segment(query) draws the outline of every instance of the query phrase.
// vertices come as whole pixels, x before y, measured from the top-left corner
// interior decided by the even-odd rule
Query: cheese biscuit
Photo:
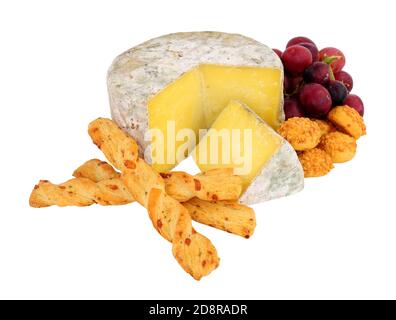
[[[310,119],[313,121],[318,124],[321,131],[322,136],[331,132],[333,132],[337,131],[337,130],[334,125],[330,122],[326,120],[318,119]]]
[[[366,127],[364,123],[363,119],[360,115],[355,109],[348,106],[339,106],[334,108],[330,111],[328,115],[328,119],[341,131],[348,134],[358,140],[361,136],[366,134]]]
[[[329,173],[333,168],[333,162],[330,156],[324,151],[318,148],[314,148],[306,151],[300,152],[298,156],[303,168],[305,177],[318,177],[323,176]]]
[[[298,151],[302,151],[310,149],[315,148],[318,144],[322,135],[322,132],[318,124],[308,118],[299,117],[295,117],[289,119],[282,124],[278,130],[279,134],[284,138],[292,145],[294,149]]]
[[[331,158],[334,163],[341,163],[346,162],[352,159],[355,155],[357,146],[356,144],[356,140],[352,137],[346,134],[339,132],[333,132],[326,135],[322,138],[320,143],[317,147],[323,150],[328,154],[329,154]]]

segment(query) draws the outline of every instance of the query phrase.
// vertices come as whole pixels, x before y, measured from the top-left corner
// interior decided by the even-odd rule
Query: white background
[[[2,1],[0,5],[0,54],[1,162],[2,176],[0,187],[0,298],[135,298],[236,299],[259,298],[396,298],[395,133],[395,40],[391,32],[396,29],[392,1],[246,1],[54,1]],[[105,78],[107,69],[114,57],[125,50],[150,38],[171,32],[213,30],[240,33],[254,38],[272,47],[283,49],[290,37],[304,35],[314,39],[319,47],[334,46],[343,50],[347,58],[346,70],[354,76],[355,90],[365,101],[368,135],[360,140],[356,157],[353,161],[338,166],[326,177],[307,180],[305,189],[297,195],[255,206],[258,225],[253,237],[247,240],[200,225],[196,228],[209,237],[217,247],[221,260],[221,266],[209,276],[197,282],[184,273],[172,256],[171,246],[155,232],[145,210],[136,204],[119,207],[56,208],[34,209],[28,207],[29,192],[40,178],[59,183],[69,178],[73,170],[87,159],[102,156],[86,135],[87,123],[99,116],[110,116]],[[183,163],[182,167],[192,172],[196,170],[191,163]]]

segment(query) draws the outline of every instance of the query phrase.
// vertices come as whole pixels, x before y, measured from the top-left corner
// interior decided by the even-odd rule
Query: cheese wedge
[[[228,105],[220,114],[206,134],[201,140],[193,154],[194,159],[201,170],[205,171],[216,168],[227,167],[234,167],[234,173],[242,176],[244,191],[240,199],[241,203],[252,204],[292,194],[302,190],[304,185],[304,173],[296,153],[289,143],[279,135],[250,108],[238,101],[231,101]]]
[[[171,169],[194,149],[200,129],[208,129],[231,99],[236,99],[248,104],[257,114],[268,122],[273,128],[277,128],[284,119],[283,106],[283,70],[281,61],[270,48],[252,39],[239,35],[214,32],[192,32],[171,34],[150,40],[127,51],[115,59],[108,72],[108,87],[112,116],[119,126],[137,140],[140,152],[153,167],[159,171],[167,171]],[[180,129],[189,129],[191,134],[182,133]]]

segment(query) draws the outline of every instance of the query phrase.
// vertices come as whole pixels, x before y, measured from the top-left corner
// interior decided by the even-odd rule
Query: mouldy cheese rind
[[[240,162],[239,155],[246,161],[251,161],[250,171],[242,174],[244,185],[244,191],[240,199],[240,203],[254,204],[290,195],[302,190],[304,186],[304,174],[303,169],[296,153],[292,146],[276,132],[251,109],[239,101],[231,101],[228,105],[220,114],[207,134],[198,145],[194,154],[194,158],[199,168],[203,171],[221,167],[231,167],[236,168],[245,167]],[[243,135],[234,141],[226,142],[226,149],[219,140],[213,148],[212,141],[216,141],[216,132],[220,137],[224,137],[224,130],[239,130]],[[252,143],[247,144],[243,133],[246,129],[251,130]],[[234,155],[223,160],[222,154],[225,150]],[[234,154],[233,150],[236,146],[237,150],[243,150],[242,154]],[[208,160],[209,159],[217,159],[215,163]],[[219,133],[223,131],[223,135]]]
[[[284,141],[277,152],[272,157],[241,197],[239,202],[246,204],[254,204],[267,201],[278,198],[288,196],[303,190],[304,186],[304,173],[296,153],[292,147],[288,142]]]
[[[269,95],[264,92],[259,101],[276,101],[275,111],[276,119],[267,119],[268,123],[272,121],[275,127],[284,120],[282,87],[283,81],[283,68],[280,59],[270,48],[254,40],[241,35],[215,32],[192,32],[190,33],[175,33],[150,40],[123,53],[114,60],[108,72],[107,82],[112,116],[116,123],[137,140],[140,148],[140,153],[145,155],[147,161],[152,164],[150,144],[145,137],[150,126],[148,108],[148,102],[162,90],[177,80],[184,74],[202,65],[209,65],[239,67],[265,68],[279,70],[279,84],[268,83],[269,86],[273,85],[277,92],[275,95]],[[229,92],[233,92],[231,87]],[[204,126],[208,127],[207,122]],[[149,134],[146,138],[150,138]]]
[[[242,195],[239,202],[246,204],[254,204],[271,200],[282,197],[288,196],[303,190],[304,186],[304,172],[296,152],[287,140],[284,139],[274,131],[259,117],[248,106],[243,105],[251,114],[255,116],[257,120],[268,127],[268,129],[273,131],[273,134],[279,136],[281,143],[278,150],[263,167],[261,171],[253,180],[248,188]]]

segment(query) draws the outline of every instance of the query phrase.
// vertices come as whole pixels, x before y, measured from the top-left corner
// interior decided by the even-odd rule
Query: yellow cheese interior
[[[207,134],[201,140],[193,154],[194,159],[201,170],[205,171],[216,168],[225,167],[244,169],[242,176],[245,190],[249,186],[252,181],[259,173],[275,152],[279,149],[281,142],[280,136],[276,135],[272,129],[260,120],[254,112],[237,101],[231,101],[226,108],[222,111],[209,130]],[[239,137],[236,133],[232,137],[232,132],[239,132]],[[231,139],[227,138],[227,133]]]
[[[231,67],[216,65],[201,65],[200,67],[203,77],[203,89],[206,121],[207,126],[209,127],[229,102],[234,99],[241,101],[246,104],[258,114],[263,119],[274,128],[278,128],[279,124],[279,106],[282,93],[280,84],[281,72],[279,69],[246,67]]]
[[[183,141],[177,141],[174,145],[175,138],[168,128],[169,120],[174,120],[176,135],[183,127],[192,129],[198,142],[198,129],[208,129],[220,113],[230,101],[235,99],[247,104],[261,117],[275,129],[279,127],[279,106],[282,95],[282,70],[269,68],[239,67],[203,64],[189,71],[151,98],[148,103],[149,123],[149,129],[160,129],[164,138],[163,144],[155,142],[159,138],[153,137],[152,146],[155,146],[152,151],[153,167],[160,172],[168,171],[178,164],[175,154],[181,145],[186,144],[187,138]],[[187,147],[191,150],[195,143],[190,139]],[[185,156],[188,153],[186,149]]]
[[[205,128],[202,100],[200,75],[198,69],[194,69],[185,74],[175,82],[171,84],[151,99],[148,104],[149,120],[150,129],[160,130],[164,137],[163,141],[157,141],[161,135],[153,135],[153,141],[152,146],[156,146],[152,151],[153,166],[157,171],[162,172],[168,171],[174,167],[177,163],[176,154],[177,150],[189,139],[180,137],[180,141],[176,141],[177,135],[181,129],[188,128],[193,130],[197,138],[199,128]],[[188,147],[192,150],[195,146],[195,142],[190,140]],[[175,124],[173,129],[172,123]],[[189,154],[185,154],[185,157]]]

